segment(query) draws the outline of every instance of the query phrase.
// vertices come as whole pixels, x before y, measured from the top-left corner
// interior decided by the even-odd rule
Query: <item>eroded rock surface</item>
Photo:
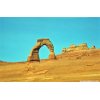
[[[97,48],[94,46],[93,46],[90,48],[87,47],[89,46],[85,43],[83,43],[79,45],[78,46],[73,44],[68,48],[64,48],[62,49],[62,53],[74,51],[86,50],[95,49]]]
[[[28,58],[28,61],[39,61],[40,59],[39,60],[39,56],[38,52],[39,54],[39,49],[44,45],[46,45],[50,51],[49,59],[55,59],[56,57],[54,51],[54,47],[52,43],[49,39],[38,39],[36,44],[33,48]]]

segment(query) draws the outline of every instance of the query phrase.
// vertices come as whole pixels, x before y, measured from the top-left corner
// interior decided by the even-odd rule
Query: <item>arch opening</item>
[[[49,57],[49,59],[56,59],[56,57],[54,51],[54,47],[50,40],[48,39],[40,39],[38,40],[37,41],[37,42],[35,46],[33,48],[28,58],[28,61],[40,61],[39,55],[39,51],[41,47],[45,45],[46,47],[47,45],[47,49],[48,48],[50,52]]]
[[[40,60],[44,59],[48,59],[50,54],[50,52],[46,45],[43,45],[39,50],[39,58]]]

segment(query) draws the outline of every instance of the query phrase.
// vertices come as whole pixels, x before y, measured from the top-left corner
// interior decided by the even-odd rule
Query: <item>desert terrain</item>
[[[91,81],[96,82],[100,81],[100,49],[93,49],[89,50],[83,50],[68,52],[62,53],[58,55],[56,55],[56,59],[54,60],[44,59],[46,60],[40,60],[40,62],[35,61],[27,62],[29,61],[23,62],[0,62],[0,81],[3,82],[78,82]]]

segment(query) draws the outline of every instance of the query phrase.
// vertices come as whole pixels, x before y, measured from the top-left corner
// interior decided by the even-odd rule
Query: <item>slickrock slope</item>
[[[69,82],[92,81],[100,81],[100,49],[96,49],[94,45],[92,48],[88,48],[86,43],[85,45],[77,46],[73,45],[66,49],[66,51],[56,56],[56,59],[52,60],[46,59],[48,60],[42,60],[39,62],[22,62],[12,63],[0,62],[0,81],[12,81],[17,82],[15,81],[34,82],[67,82],[71,81]]]

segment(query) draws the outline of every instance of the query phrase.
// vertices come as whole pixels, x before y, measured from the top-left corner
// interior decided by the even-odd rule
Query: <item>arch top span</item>
[[[51,41],[47,38],[41,38],[43,39],[38,39],[36,44],[33,48],[28,58],[28,61],[40,61],[39,56],[39,49],[44,45],[46,45],[50,52],[49,59],[55,59],[56,57],[54,51],[54,47]]]

